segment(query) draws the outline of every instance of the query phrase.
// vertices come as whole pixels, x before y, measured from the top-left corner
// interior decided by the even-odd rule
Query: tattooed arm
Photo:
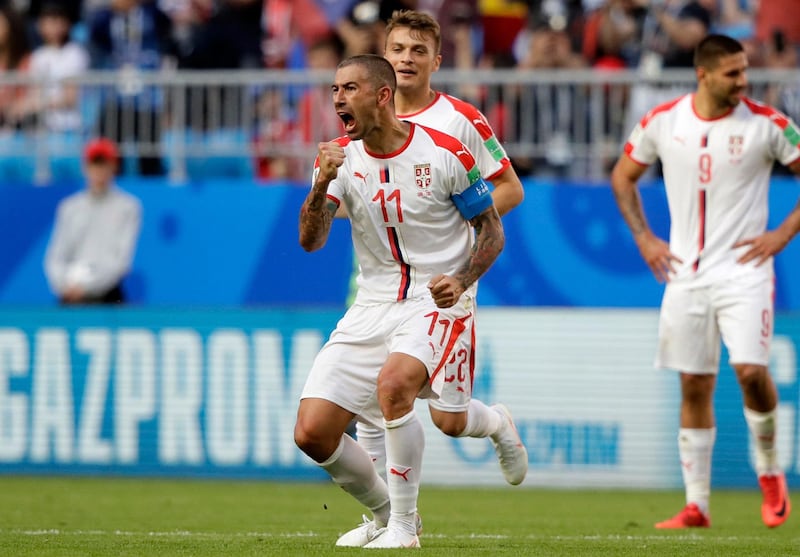
[[[331,181],[336,178],[339,167],[343,164],[345,155],[342,147],[335,142],[319,143],[318,169],[311,189],[301,208],[299,227],[299,243],[308,253],[322,248],[325,244],[329,235],[332,221],[338,207],[336,203],[327,197],[327,190]]]
[[[498,257],[504,246],[504,231],[497,209],[492,205],[470,221],[475,230],[476,239],[468,262],[452,276],[440,274],[431,279],[428,286],[435,302],[438,307],[446,308],[455,305],[462,294],[468,288],[486,272]]]
[[[637,183],[647,168],[639,164],[623,153],[611,173],[611,185],[619,210],[631,231],[641,255],[659,282],[668,281],[670,276],[675,271],[674,264],[682,262],[679,258],[670,252],[668,243],[659,238],[653,233],[646,220]]]

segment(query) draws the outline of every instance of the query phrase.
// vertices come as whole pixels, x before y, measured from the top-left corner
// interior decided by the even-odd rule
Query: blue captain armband
[[[493,202],[489,187],[482,177],[480,177],[465,190],[459,194],[454,194],[451,198],[454,203],[461,214],[466,220],[470,220],[491,206]]]

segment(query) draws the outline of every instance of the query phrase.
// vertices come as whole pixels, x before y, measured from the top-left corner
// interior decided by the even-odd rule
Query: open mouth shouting
[[[350,134],[352,133],[356,126],[356,121],[352,114],[341,110],[336,112],[338,116],[339,116],[343,123],[345,133]]]

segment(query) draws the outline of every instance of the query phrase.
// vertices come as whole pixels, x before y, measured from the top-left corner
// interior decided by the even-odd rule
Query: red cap
[[[85,147],[84,154],[85,159],[90,162],[108,161],[112,161],[116,162],[119,157],[119,153],[116,144],[108,138],[98,138],[88,142]]]

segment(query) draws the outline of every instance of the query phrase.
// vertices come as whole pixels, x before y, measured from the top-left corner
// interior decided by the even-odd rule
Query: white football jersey
[[[511,165],[506,153],[484,115],[474,106],[464,101],[438,91],[433,102],[421,110],[412,114],[398,115],[399,119],[416,123],[442,131],[457,138],[467,146],[474,156],[483,177],[489,181]]]
[[[772,276],[773,270],[772,259],[757,268],[755,261],[743,265],[736,262],[748,247],[732,248],[737,241],[755,237],[765,232],[768,218],[768,187],[774,160],[788,165],[800,157],[800,134],[792,121],[775,109],[746,98],[726,115],[712,120],[700,118],[693,109],[693,94],[688,94],[652,109],[636,126],[625,145],[625,152],[636,162],[647,166],[661,159],[671,221],[670,250],[683,261],[671,281],[694,281],[699,285],[752,273],[762,276]]]
[[[431,278],[441,273],[452,275],[469,261],[474,234],[468,221],[492,205],[492,200],[488,186],[482,178],[472,155],[466,146],[458,140],[441,132],[412,123],[409,138],[403,147],[394,153],[383,155],[368,153],[362,141],[351,141],[345,137],[336,140],[344,147],[345,161],[338,171],[337,178],[328,185],[328,197],[345,205],[351,224],[352,240],[359,265],[357,303],[370,303],[392,301],[430,295],[427,285]],[[474,295],[476,287],[474,283],[468,291]],[[318,161],[314,173],[316,179]]]

